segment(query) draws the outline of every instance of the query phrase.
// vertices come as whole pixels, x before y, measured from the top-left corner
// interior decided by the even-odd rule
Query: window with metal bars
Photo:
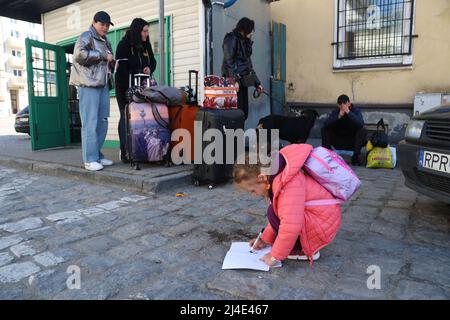
[[[412,54],[413,21],[414,13],[414,0],[337,0],[337,27],[336,60],[369,60],[408,56]]]

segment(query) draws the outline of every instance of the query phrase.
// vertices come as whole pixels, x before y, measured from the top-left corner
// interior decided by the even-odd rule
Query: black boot
[[[126,163],[125,164],[130,162],[128,155],[126,151],[121,150],[120,153],[120,161],[121,159],[122,163]]]

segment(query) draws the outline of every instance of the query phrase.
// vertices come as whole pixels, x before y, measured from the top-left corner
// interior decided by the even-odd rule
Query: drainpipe
[[[160,84],[164,86],[166,81],[165,76],[165,45],[164,20],[165,22],[164,15],[164,0],[160,0],[159,3],[159,24],[160,38],[159,42],[160,56]]]
[[[213,16],[213,11],[212,7],[213,3],[209,0],[203,0],[205,12],[205,40],[206,45],[205,48],[206,66],[205,70],[207,74],[214,74],[213,59],[213,22],[212,24]]]

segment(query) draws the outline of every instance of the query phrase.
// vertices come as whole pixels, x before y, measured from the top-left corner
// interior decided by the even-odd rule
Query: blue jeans
[[[79,87],[79,93],[80,99],[79,106],[82,125],[82,154],[84,163],[96,162],[104,158],[104,155],[100,152],[107,134],[108,126],[108,118],[110,114],[110,105],[109,88],[107,86],[103,88],[99,88]]]

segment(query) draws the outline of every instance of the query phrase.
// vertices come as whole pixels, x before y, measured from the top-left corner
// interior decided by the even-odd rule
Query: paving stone
[[[10,248],[11,252],[17,257],[30,256],[34,255],[39,252],[42,251],[42,248],[38,249],[38,245],[37,247],[32,241],[29,241],[15,245]]]
[[[414,281],[407,280],[403,280],[399,282],[398,287],[394,292],[394,296],[396,299],[409,300],[448,300],[450,297],[450,291],[443,289],[437,285],[433,285],[426,283]]]
[[[117,209],[124,206],[128,204],[128,201],[123,201],[119,200],[117,201],[112,201],[98,205],[95,207],[100,208],[109,211]]]
[[[413,235],[415,239],[419,240],[420,242],[424,242],[439,246],[450,248],[450,234],[447,232],[440,232],[428,230],[424,230],[423,229],[419,230],[413,231]]]
[[[192,232],[192,231],[200,226],[196,223],[192,222],[183,222],[179,224],[169,228],[164,229],[161,234],[168,236],[175,237]]]
[[[115,246],[119,245],[121,242],[118,240],[109,236],[98,236],[81,241],[74,244],[73,247],[81,252],[88,253],[100,253],[105,252]]]
[[[224,293],[243,299],[255,300],[256,299],[274,299],[279,295],[280,291],[279,285],[277,282],[269,281],[263,281],[258,277],[258,273],[247,271],[243,271],[225,270],[212,280],[206,284],[207,289],[214,291],[212,292]]]
[[[150,235],[145,235],[137,239],[137,242],[142,244],[148,248],[156,248],[164,245],[168,243],[169,239],[168,238],[158,234],[148,234]]]
[[[52,222],[61,221],[68,223],[76,221],[83,219],[82,215],[80,212],[74,211],[65,211],[67,212],[62,212],[50,215],[46,217],[46,219],[52,221]]]
[[[388,200],[386,204],[386,207],[399,208],[411,209],[414,205],[414,202],[410,201],[398,200]]]
[[[118,228],[111,234],[113,237],[124,241],[133,238],[140,236],[147,233],[150,233],[154,228],[152,224],[141,222],[136,222],[134,223],[128,224]]]
[[[140,256],[142,252],[146,252],[149,248],[142,244],[130,241],[127,242],[119,245],[112,248],[105,253],[107,254],[117,258],[128,260],[134,259],[135,256]]]
[[[46,252],[41,253],[33,257],[36,262],[45,267],[55,266],[65,261],[64,258],[56,256],[51,252],[50,251],[46,251]]]
[[[15,233],[38,228],[43,224],[42,220],[39,218],[29,218],[16,222],[9,223],[2,225],[0,225],[0,229],[2,229],[8,232]]]
[[[0,250],[2,250],[11,246],[19,243],[24,240],[23,238],[17,235],[10,235],[12,236],[8,236],[2,237],[0,239]]]
[[[368,274],[363,273],[359,274],[343,274],[339,275],[335,285],[330,290],[338,293],[342,293],[351,296],[358,297],[358,299],[383,299],[390,298],[390,292],[392,289],[392,284],[388,276],[381,276],[381,289],[368,289],[367,282],[370,275]]]
[[[32,276],[28,280],[29,290],[32,290],[36,296],[45,299],[49,297],[53,297],[67,288],[67,284],[66,283],[69,278],[70,274],[66,273],[66,271],[62,269],[57,270],[51,269],[49,270],[42,271]]]
[[[384,208],[381,212],[379,217],[386,221],[394,223],[399,224],[405,225],[409,223],[410,215],[410,210],[401,209],[397,208]]]
[[[10,264],[0,268],[0,283],[13,283],[18,282],[27,277],[28,277],[37,272],[41,269],[35,264],[31,262],[25,262],[23,263],[16,263]]]
[[[86,274],[92,275],[93,274],[102,274],[108,270],[112,267],[121,263],[120,259],[111,256],[105,255],[88,255],[90,256],[85,256],[73,264],[80,267],[81,275],[82,277]]]
[[[81,214],[87,217],[92,217],[102,215],[108,212],[105,209],[97,207],[82,209],[78,210]]]
[[[2,252],[4,253],[0,253],[0,267],[9,263],[14,260],[14,257],[7,252]]]
[[[381,219],[377,219],[374,223],[372,223],[369,229],[369,231],[380,234],[388,238],[393,239],[399,240],[404,238],[405,234],[405,226],[388,222]]]

